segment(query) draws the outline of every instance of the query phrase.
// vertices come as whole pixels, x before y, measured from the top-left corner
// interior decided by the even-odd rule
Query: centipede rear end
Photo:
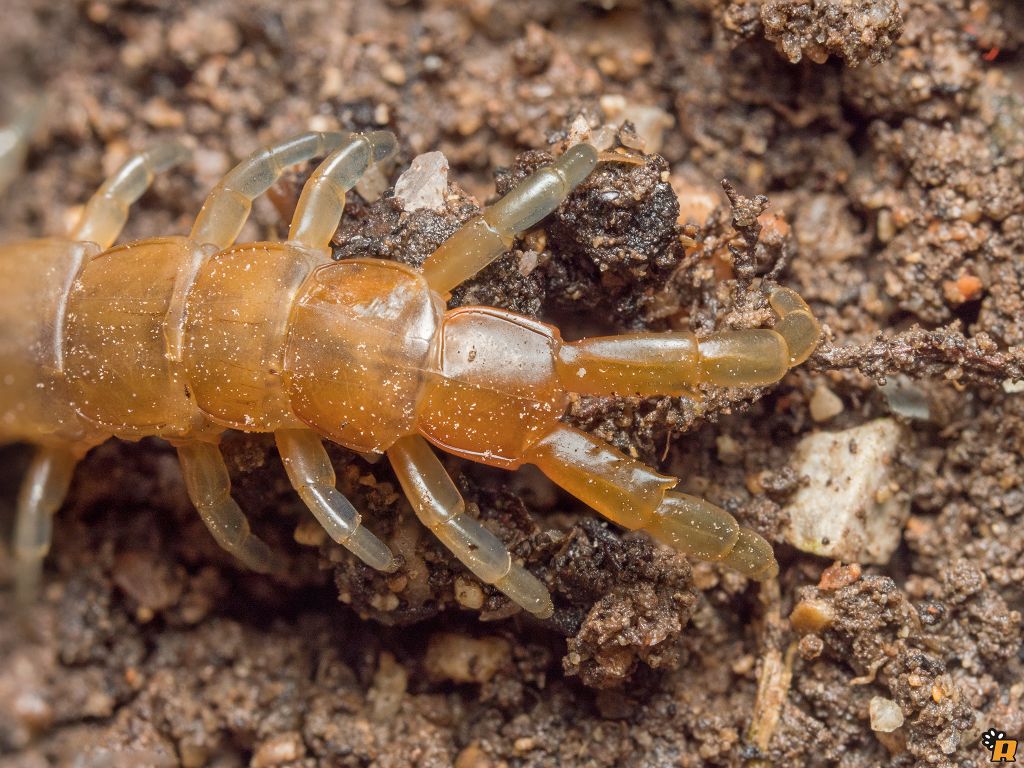
[[[133,158],[95,194],[69,238],[32,241],[0,249],[0,277],[13,298],[0,309],[0,439],[32,442],[38,450],[19,499],[15,543],[18,591],[25,600],[35,592],[57,513],[77,462],[103,440],[161,437],[176,447],[188,493],[215,540],[252,570],[273,573],[282,568],[280,555],[254,534],[231,493],[230,477],[217,444],[226,429],[273,433],[293,488],[330,536],[373,569],[395,572],[402,563],[338,489],[323,439],[366,454],[385,454],[417,516],[475,575],[542,620],[555,611],[547,586],[512,556],[502,541],[471,515],[431,446],[477,462],[512,470],[529,463],[609,519],[628,528],[642,530],[692,557],[718,561],[760,581],[778,572],[770,544],[713,504],[671,489],[678,482],[561,421],[572,394],[696,395],[702,385],[752,386],[772,383],[811,354],[819,329],[805,303],[791,290],[775,286],[767,298],[777,317],[775,328],[717,332],[701,339],[689,332],[639,333],[564,342],[557,328],[519,314],[487,307],[446,308],[448,293],[509,249],[518,233],[540,224],[602,160],[589,144],[574,145],[460,228],[417,268],[382,259],[331,260],[330,242],[344,210],[345,195],[370,165],[393,154],[396,137],[380,131],[366,134],[308,133],[287,140],[241,161],[211,192],[188,236],[169,235],[114,246],[132,204],[160,172],[180,164],[189,154],[181,145],[159,145]],[[255,198],[270,187],[286,167],[326,155],[302,190],[287,241],[235,244]]]

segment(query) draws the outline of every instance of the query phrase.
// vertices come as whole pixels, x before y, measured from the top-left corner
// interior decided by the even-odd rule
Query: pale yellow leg
[[[696,336],[688,332],[640,332],[610,336],[586,338],[576,342],[564,343],[557,349],[556,368],[562,386],[570,392],[591,395],[649,396],[653,395],[678,396],[693,394],[702,380],[698,362],[698,346]]]
[[[659,333],[644,332],[592,338],[561,345],[557,352],[556,369],[562,386],[571,392],[593,395],[617,394],[622,396],[693,395],[702,383],[724,386],[763,386],[780,380],[791,367],[804,361],[815,348],[820,332],[819,325],[800,296],[788,288],[775,288],[769,302],[779,318],[774,329],[721,330],[698,342],[694,334],[686,332]]]
[[[20,171],[25,159],[31,138],[42,119],[45,109],[45,99],[39,98],[32,101],[29,106],[20,111],[12,122],[0,130],[0,192],[7,188]]]
[[[538,617],[546,618],[554,614],[550,594],[540,581],[524,568],[513,562],[507,549],[498,538],[479,522],[465,512],[465,504],[456,487],[429,445],[420,436],[410,436],[400,440],[386,452],[404,491],[418,517],[457,558],[481,580],[498,588],[517,604]]]
[[[334,151],[345,141],[348,135],[337,132],[320,133],[312,132],[294,137],[277,145],[257,151],[233,168],[209,194],[193,226],[191,240],[201,244],[212,244],[222,251],[234,243],[249,215],[254,200],[269,189],[281,175],[286,167],[307,161]]]
[[[766,329],[721,330],[700,341],[698,346],[699,354],[697,364],[701,381],[721,386],[762,386],[778,382],[789,369],[790,352],[784,337],[774,330]]]
[[[510,248],[514,235],[533,226],[555,210],[590,173],[598,162],[598,153],[591,145],[581,144],[572,147],[553,163],[533,173],[480,215],[469,220],[425,260],[422,268],[425,277],[432,288],[443,295],[478,272]]]
[[[353,506],[336,488],[336,475],[319,436],[309,430],[293,429],[276,431],[275,437],[279,452],[292,485],[310,510],[334,541],[345,547],[370,567],[389,573],[397,570],[398,564],[388,547],[361,523],[361,516]]]
[[[770,544],[762,537],[750,529],[740,527],[735,547],[720,561],[725,565],[757,581],[764,581],[776,577],[780,571]]]
[[[820,327],[804,300],[793,290],[783,287],[775,287],[769,297],[770,305],[779,318],[773,330],[755,329],[717,332],[699,343],[699,364],[703,380],[724,386],[758,386],[776,382],[792,367],[805,361],[816,347],[820,334]]]
[[[230,478],[219,448],[214,444],[202,442],[191,442],[179,445],[177,450],[188,494],[204,522],[218,544],[254,571],[265,573],[280,569],[279,559],[266,544],[252,533],[247,519],[230,494],[231,487]]]
[[[40,582],[43,561],[51,546],[53,523],[53,517],[64,501],[79,457],[69,449],[53,447],[41,447],[37,450],[21,488],[17,503],[14,538],[15,584],[17,599],[23,604],[30,602],[37,595]]]
[[[301,194],[292,220],[289,239],[314,249],[320,249],[328,247],[342,217],[347,192],[354,186],[372,163],[379,162],[393,154],[397,148],[396,138],[389,132],[380,131],[352,135],[320,165],[306,183]]]
[[[799,294],[789,288],[777,287],[771,293],[769,300],[771,306],[780,319],[773,329],[785,338],[790,355],[789,362],[790,368],[805,361],[815,349],[820,335],[820,327],[806,303]]]
[[[132,157],[112,176],[104,182],[87,204],[79,222],[70,235],[72,240],[97,243],[103,250],[109,248],[118,237],[126,222],[130,206],[141,197],[154,180],[155,175],[183,162],[190,157],[191,151],[183,145],[174,142],[156,145]]]
[[[532,447],[526,458],[558,485],[612,521],[629,529],[643,530],[680,551],[703,560],[718,561],[760,581],[777,573],[777,566],[770,545],[754,532],[740,528],[733,517],[718,507],[693,496],[667,490],[678,482],[675,478],[659,474],[642,463],[623,454],[597,438],[566,425],[559,425],[555,430]]]

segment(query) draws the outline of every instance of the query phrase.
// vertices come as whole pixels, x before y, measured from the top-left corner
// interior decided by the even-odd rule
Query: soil
[[[333,449],[341,489],[405,561],[392,577],[370,571],[319,533],[290,490],[270,438],[237,434],[224,441],[238,499],[259,533],[289,560],[283,575],[251,575],[217,548],[188,504],[171,449],[157,440],[102,445],[85,460],[58,521],[43,594],[30,616],[18,620],[8,591],[0,592],[0,766],[558,766],[977,765],[989,759],[979,737],[990,727],[1024,739],[1021,612],[1024,601],[1024,401],[1014,385],[1024,367],[1024,12],[1015,0],[769,0],[417,1],[215,0],[193,5],[152,0],[8,0],[0,60],[6,104],[44,90],[51,106],[21,179],[6,193],[0,221],[6,239],[64,231],[92,190],[133,151],[160,138],[187,137],[197,148],[194,167],[162,176],[132,212],[126,239],[186,231],[206,192],[237,157],[303,129],[393,129],[402,144],[389,183],[420,153],[440,149],[452,166],[444,209],[407,212],[393,196],[352,196],[336,241],[338,258],[366,255],[417,263],[485,203],[578,136],[602,137],[613,156],[547,221],[452,297],[453,304],[489,303],[560,323],[567,337],[630,330],[742,328],[770,324],[763,288],[775,280],[802,292],[825,327],[820,349],[774,388],[703,391],[701,400],[579,398],[565,418],[667,472],[772,540],[782,567],[778,581],[761,586],[608,525],[526,469],[513,475],[445,458],[470,506],[553,591],[556,615],[535,621],[474,580],[416,524],[387,465]],[[850,428],[889,414],[907,424],[900,460],[912,509],[900,548],[886,565],[834,564],[784,544],[785,503],[802,481],[789,459],[799,438],[815,430]],[[258,205],[242,239],[278,238],[305,172],[300,168]],[[26,451],[2,449],[0,519],[8,522]],[[904,724],[890,732],[871,728],[876,697],[897,704]],[[818,424],[811,401],[823,390],[842,406]],[[0,580],[9,584],[10,558],[0,545]]]

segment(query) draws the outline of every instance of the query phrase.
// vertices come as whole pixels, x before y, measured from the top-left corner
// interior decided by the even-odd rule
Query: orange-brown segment
[[[185,370],[199,407],[223,426],[249,431],[272,431],[284,426],[299,426],[284,390],[282,377],[289,319],[298,290],[317,265],[327,262],[329,254],[280,243],[256,243],[235,246],[212,257],[197,278],[188,298],[184,356]]]
[[[182,293],[181,282],[191,284],[201,263],[193,243],[183,238],[164,238],[138,242],[106,251],[87,263],[70,291],[65,326],[65,370],[75,407],[87,419],[121,437],[134,438],[150,435],[182,435],[203,427],[205,420],[190,394],[181,364],[168,357],[168,336],[182,320],[171,312],[175,295]]]
[[[416,424],[420,432],[430,441],[449,452],[494,466],[513,468],[519,465],[526,450],[556,425],[568,402],[567,395],[559,382],[555,366],[555,355],[559,342],[555,328],[513,313],[484,307],[471,307],[448,312],[443,321],[438,370],[429,376],[420,400]]]
[[[444,307],[418,273],[398,263],[375,260],[349,260],[317,269],[301,292],[291,316],[285,366],[285,384],[295,416],[323,435],[355,450],[382,452],[401,437],[414,431],[415,407]]]

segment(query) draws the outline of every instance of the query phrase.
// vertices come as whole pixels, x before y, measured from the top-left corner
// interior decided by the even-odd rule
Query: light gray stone
[[[800,550],[829,558],[851,562],[885,564],[900,543],[903,527],[909,514],[909,497],[901,485],[895,455],[906,436],[903,429],[894,419],[882,418],[857,427],[838,432],[819,432],[805,437],[798,445],[790,465],[807,480],[784,509],[790,520],[784,533],[787,540]]]
[[[444,208],[449,166],[447,159],[442,152],[433,151],[419,155],[413,159],[409,169],[400,176],[395,184],[395,199],[402,205],[403,209],[410,212],[423,209],[440,210]]]

